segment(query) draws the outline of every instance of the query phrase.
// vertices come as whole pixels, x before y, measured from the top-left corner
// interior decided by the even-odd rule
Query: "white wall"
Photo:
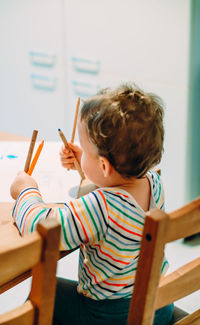
[[[190,14],[190,0],[94,0],[0,0],[0,42],[1,46],[0,57],[0,105],[1,113],[0,129],[30,136],[33,128],[38,128],[42,137],[49,139],[57,139],[57,127],[62,128],[69,139],[71,132],[74,109],[78,93],[87,94],[93,93],[98,88],[117,85],[123,81],[134,81],[146,90],[154,92],[161,96],[166,104],[165,121],[165,151],[161,165],[163,178],[166,189],[166,208],[170,210],[180,206],[185,200],[186,123],[187,119],[189,42]],[[54,68],[45,70],[37,67],[37,73],[53,74],[58,80],[56,90],[51,92],[34,89],[31,85],[30,75],[33,71],[33,67],[30,63],[29,52],[32,48],[56,55],[56,64]],[[100,67],[97,73],[78,72],[73,65],[72,58],[88,60],[83,64]]]
[[[63,128],[65,124],[66,112],[64,98],[64,90],[66,86],[64,82],[63,57],[64,53],[63,31],[64,33],[62,14],[62,1],[54,0],[0,0],[0,44],[1,48],[0,55],[0,108],[1,112],[0,129],[28,136],[31,136],[33,128],[38,129],[41,138],[53,139],[57,138],[57,128]],[[29,52],[35,50],[46,54],[56,56],[55,65],[50,68],[43,66],[37,66],[31,64]],[[52,91],[33,88],[30,76],[33,74],[44,77],[49,77],[51,81],[56,77],[56,88]]]

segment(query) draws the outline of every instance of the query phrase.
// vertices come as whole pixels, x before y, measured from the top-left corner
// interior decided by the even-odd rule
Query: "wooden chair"
[[[200,258],[197,258],[168,275],[160,279],[161,268],[163,260],[165,245],[170,242],[189,236],[200,231],[200,197],[190,203],[175,211],[169,214],[157,209],[147,212],[145,223],[142,242],[135,282],[134,290],[131,301],[127,325],[152,325],[153,321],[155,310],[165,306],[191,293],[200,289]],[[195,325],[200,324],[200,309],[173,324],[184,325],[190,324]]]
[[[2,242],[0,248],[0,286],[18,276],[28,270],[32,270],[32,280],[31,291],[28,300],[21,306],[15,309],[0,315],[0,325],[30,325],[35,324],[46,325],[52,324],[56,283],[56,270],[59,251],[60,225],[53,219],[48,219],[40,222],[37,227],[37,231],[31,234],[12,241],[9,246],[4,247]]]

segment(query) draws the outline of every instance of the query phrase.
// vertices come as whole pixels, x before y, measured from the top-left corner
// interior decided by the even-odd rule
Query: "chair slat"
[[[32,234],[28,235],[23,238],[20,237],[7,246],[2,244],[0,248],[0,285],[6,286],[12,277],[23,275],[26,270],[31,271],[32,277],[31,290],[28,301],[26,301],[23,305],[0,316],[0,325],[51,325],[52,323],[55,297],[56,283],[56,273],[57,261],[59,257],[59,249],[60,233],[61,227],[55,219],[48,218],[50,219],[42,220],[37,224],[37,231]]]
[[[27,271],[12,279],[0,286],[0,294],[1,294],[6,291],[10,289],[16,285],[20,283],[30,277],[31,277],[31,270],[30,270],[28,271]]]
[[[138,264],[134,289],[130,305],[127,325],[149,325],[153,321],[154,311],[154,304],[152,307],[152,302],[155,302],[157,292],[157,288],[160,278],[160,272],[162,264],[163,258],[163,250],[164,248],[162,244],[165,233],[166,226],[168,221],[168,216],[164,212],[160,213],[162,211],[154,210],[155,219],[150,213],[146,216],[145,227],[142,240],[141,247]]]
[[[174,323],[173,325],[199,325],[200,323],[200,309],[198,309],[198,310],[192,313],[181,320],[178,320],[180,321]]]
[[[169,228],[166,234],[166,242],[170,242],[178,239],[187,237],[196,233],[200,232],[200,224],[199,220],[200,212],[200,197],[192,202],[177,210],[169,214],[170,220]]]
[[[20,238],[20,240],[12,243],[9,247],[0,247],[0,286],[5,283],[9,281],[28,270],[38,263],[41,257],[42,249],[42,237],[37,233],[33,233],[35,234],[25,236],[24,238]]]
[[[163,278],[160,283],[158,292],[156,306],[156,310],[179,299],[199,289],[200,289],[200,257],[191,262],[181,267],[175,271]]]
[[[3,325],[10,325],[12,321],[12,325],[25,325],[29,324],[30,325],[34,324],[34,307],[30,301],[28,301],[23,304],[23,305],[12,310],[8,312],[1,315],[0,316],[0,324]]]
[[[55,219],[49,219],[51,218],[41,221],[38,225],[37,229],[40,234],[44,239],[45,243],[45,249],[40,263],[35,266],[32,270],[32,285],[30,294],[29,298],[35,306],[39,311],[37,315],[37,325],[48,325],[52,323],[54,305],[55,297],[56,279],[56,275],[57,261],[59,257],[59,247],[60,231],[61,227],[60,226]],[[50,309],[52,312],[48,313]]]
[[[157,209],[147,212],[145,220],[143,235],[136,274],[134,289],[129,310],[128,325],[152,325],[154,315],[156,310],[165,306],[191,293],[200,289],[200,258],[193,260],[160,280],[161,266],[163,263],[164,251],[167,243],[200,232],[200,197],[190,203],[175,211],[169,214]],[[200,313],[199,311],[188,316],[183,315],[183,319],[173,324],[175,325],[200,325]]]

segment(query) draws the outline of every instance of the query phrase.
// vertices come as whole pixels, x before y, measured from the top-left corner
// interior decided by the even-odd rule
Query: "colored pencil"
[[[59,134],[66,148],[71,152],[73,157],[75,158],[74,152],[73,152],[68,143],[62,131],[60,130],[62,129],[58,129]],[[86,178],[85,177],[85,176],[77,160],[74,163],[74,164],[82,179]]]
[[[42,140],[42,141],[39,145],[34,157],[31,164],[29,169],[28,171],[28,175],[32,175],[32,173],[34,169],[38,159],[42,150],[44,144],[44,140]]]
[[[27,173],[29,169],[32,156],[35,144],[37,138],[38,130],[33,130],[33,132],[31,140],[29,147],[29,152],[28,150],[27,158],[25,164],[24,171]]]
[[[77,101],[76,110],[75,115],[73,128],[71,140],[72,144],[74,141],[76,129],[77,120],[79,111],[80,103],[80,96]]]

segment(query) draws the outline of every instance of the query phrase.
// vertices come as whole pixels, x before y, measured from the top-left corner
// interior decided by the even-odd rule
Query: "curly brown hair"
[[[134,84],[129,85],[125,84],[115,90],[105,89],[95,96],[90,98],[84,102],[80,115],[81,121],[85,123],[89,139],[96,147],[100,156],[106,157],[117,171],[124,177],[135,177],[140,178],[144,176],[146,172],[160,162],[163,150],[164,131],[163,124],[163,102],[159,97],[151,93],[146,93],[140,89]]]

